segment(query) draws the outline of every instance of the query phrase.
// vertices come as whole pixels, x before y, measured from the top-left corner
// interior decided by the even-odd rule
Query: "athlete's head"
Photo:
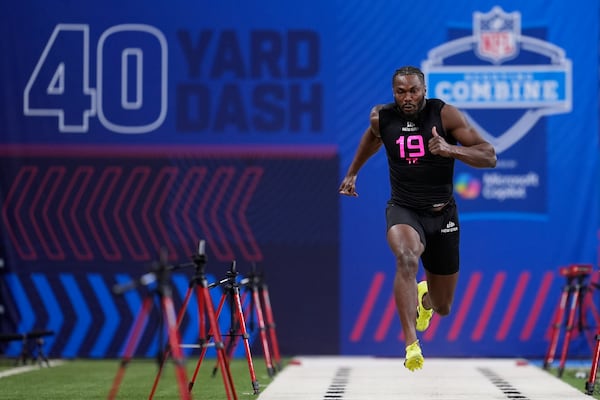
[[[399,108],[404,114],[413,115],[420,111],[423,107],[425,100],[425,95],[426,91],[424,75],[420,69],[412,66],[405,66],[396,70],[392,79],[392,86],[394,99]]]

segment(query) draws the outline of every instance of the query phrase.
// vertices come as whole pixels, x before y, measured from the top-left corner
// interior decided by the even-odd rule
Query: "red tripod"
[[[554,360],[554,358],[560,335],[560,331],[568,302],[570,301],[570,305],[569,312],[565,327],[565,336],[562,345],[562,350],[558,373],[559,378],[563,374],[569,345],[572,337],[577,311],[579,311],[579,328],[583,331],[583,309],[582,305],[588,286],[585,281],[589,276],[593,267],[588,264],[574,264],[567,267],[561,267],[559,270],[560,275],[566,277],[566,283],[562,291],[556,316],[552,326],[552,331],[550,345],[543,365],[546,370]]]
[[[273,355],[275,366],[278,372],[282,370],[281,358],[279,348],[276,332],[276,326],[272,309],[268,288],[267,284],[261,278],[261,282],[259,286],[259,294],[261,299],[265,310],[266,322],[266,327],[269,333],[270,340],[273,350]]]
[[[126,344],[122,359],[108,396],[110,400],[115,399],[129,363],[133,355],[153,304],[155,294],[158,298],[161,306],[162,317],[160,326],[166,321],[166,326],[169,345],[173,352],[173,357],[178,385],[181,399],[190,400],[191,397],[187,389],[187,379],[182,351],[181,351],[171,290],[165,252],[161,252],[161,261],[157,269],[153,272],[148,273],[141,277],[138,282],[134,282],[121,286],[116,286],[113,291],[119,294],[140,285],[146,286],[156,282],[156,288],[149,292],[144,299],[141,309],[137,316]],[[159,327],[162,333],[163,326]]]
[[[245,319],[241,303],[240,292],[240,286],[236,279],[239,274],[236,270],[236,264],[234,260],[231,265],[231,269],[226,273],[226,278],[218,282],[211,285],[211,287],[218,286],[222,287],[223,293],[219,304],[217,308],[217,318],[219,317],[226,301],[228,301],[230,306],[230,329],[228,334],[223,334],[228,337],[227,349],[225,352],[228,364],[233,350],[237,337],[242,337],[252,385],[254,394],[258,394],[260,390],[256,377],[249,342],[249,335],[246,328]],[[203,348],[200,355],[191,383],[193,384],[206,353],[206,348]],[[215,329],[211,326],[212,330],[208,334],[214,334]],[[217,371],[213,369],[213,374]]]
[[[275,372],[281,370],[281,360],[275,328],[275,324],[267,285],[264,281],[264,276],[256,272],[255,264],[250,273],[240,283],[250,294],[250,304],[246,316],[249,321],[250,331],[254,325],[253,316],[256,315],[266,365],[269,376],[274,376]]]
[[[199,324],[199,343],[193,347],[201,347],[203,356],[209,346],[215,346],[217,353],[217,361],[221,371],[226,395],[228,400],[237,400],[237,396],[234,385],[218,324],[218,318],[213,305],[209,290],[210,286],[205,273],[205,268],[207,260],[205,253],[205,242],[201,241],[199,247],[198,255],[194,256],[193,260],[196,268],[195,274],[191,280],[185,297],[177,319],[176,326],[178,329],[184,317],[186,309],[192,294],[195,292],[197,301]],[[165,352],[153,384],[149,399],[153,398],[164,367],[164,363],[169,356],[170,350],[175,351],[175,349],[172,345]],[[187,391],[191,393],[200,365],[199,361],[192,380],[187,385]],[[207,330],[207,319],[210,327],[210,331]],[[178,344],[177,348],[178,352],[182,346]],[[210,336],[215,337],[211,343]]]
[[[596,344],[594,350],[593,357],[589,374],[588,379],[585,386],[586,394],[593,395],[595,391],[595,385],[596,377],[598,369],[598,365],[600,358],[600,328],[598,328],[595,337]],[[596,289],[600,286],[595,283],[591,283]]]

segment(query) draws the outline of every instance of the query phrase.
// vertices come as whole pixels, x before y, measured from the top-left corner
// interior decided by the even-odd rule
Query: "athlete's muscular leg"
[[[417,290],[416,277],[419,265],[419,259],[424,249],[418,234],[415,229],[408,225],[402,224],[391,226],[387,233],[387,237],[388,243],[396,259],[396,269],[394,283],[394,296],[405,338],[406,345],[408,346],[417,340],[415,324],[417,308]]]
[[[450,275],[443,275],[433,274],[427,271],[426,274],[428,285],[428,292],[423,299],[423,304],[426,309],[433,308],[436,313],[442,316],[449,315],[452,304],[459,274],[458,272]]]

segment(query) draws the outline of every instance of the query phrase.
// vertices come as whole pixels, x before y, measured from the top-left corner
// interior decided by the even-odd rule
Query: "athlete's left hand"
[[[428,147],[431,153],[435,155],[439,155],[445,157],[451,157],[452,146],[447,143],[444,138],[439,135],[435,126],[432,129],[432,137],[428,143]]]

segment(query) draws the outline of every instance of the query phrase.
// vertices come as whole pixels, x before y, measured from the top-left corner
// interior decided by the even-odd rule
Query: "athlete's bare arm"
[[[382,106],[378,105],[373,107],[370,114],[370,126],[364,131],[352,162],[349,167],[345,176],[339,188],[339,193],[345,195],[356,197],[358,194],[355,189],[357,176],[359,171],[369,158],[379,150],[382,144],[379,128],[379,111]]]
[[[445,131],[456,139],[460,145],[452,145],[446,142],[438,133],[435,126],[432,130],[433,138],[428,142],[429,149],[432,153],[446,157],[451,157],[459,160],[473,167],[482,168],[493,168],[496,164],[496,155],[495,150],[491,144],[483,139],[479,133],[469,124],[463,114],[454,106],[447,104],[441,109],[441,117],[443,125]]]

